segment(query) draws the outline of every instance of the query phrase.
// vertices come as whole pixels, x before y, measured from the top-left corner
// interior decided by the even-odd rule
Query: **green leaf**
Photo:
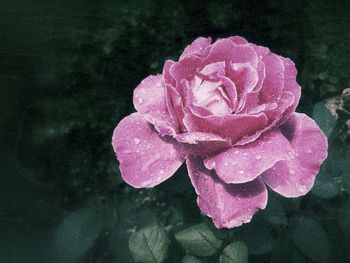
[[[248,263],[248,249],[246,245],[242,242],[235,242],[225,247],[225,248],[220,256],[220,263]]]
[[[54,238],[54,252],[57,259],[61,262],[76,262],[87,252],[91,249],[95,241],[105,226],[104,214],[99,212],[94,208],[83,208],[67,215],[58,229]]]
[[[272,224],[283,225],[284,225],[288,224],[287,220],[286,213],[282,204],[277,198],[276,196],[272,195],[271,194],[268,201],[268,205],[266,209],[262,211],[262,215],[266,220]]]
[[[151,263],[159,263],[163,262],[166,257],[167,257],[170,240],[162,227],[156,226],[146,227],[140,230],[132,235],[129,240],[129,248],[136,262]]]
[[[190,227],[180,231],[175,234],[175,239],[180,243],[182,247],[192,255],[203,256],[209,256],[215,254],[217,250],[221,247],[222,241],[217,238],[206,223],[202,223],[200,224],[194,225]]]
[[[339,224],[342,229],[344,234],[350,239],[350,202],[349,202],[343,206],[340,210],[338,218]]]
[[[327,137],[329,138],[330,134],[331,134],[336,123],[336,119],[333,117],[331,113],[324,104],[323,102],[319,102],[314,106],[313,113],[313,117],[316,122],[320,127]]]
[[[272,234],[272,228],[270,224],[266,224],[266,221],[262,219],[262,217],[258,216],[248,224],[244,225],[236,230],[234,237],[234,241],[243,241],[247,245],[250,254],[257,255],[261,255],[267,253],[272,250],[274,242],[274,237]]]
[[[296,246],[307,256],[315,262],[320,263],[327,262],[327,258],[329,254],[330,250],[330,245],[328,240],[327,235],[323,228],[317,222],[310,218],[300,217],[298,221],[298,224],[295,229],[293,233],[293,240]]]
[[[330,199],[334,197],[338,194],[339,190],[335,183],[331,182],[316,181],[314,186],[312,189],[312,193],[321,198],[326,199]]]
[[[183,258],[182,263],[201,263],[201,261],[195,257],[193,256],[187,255]]]

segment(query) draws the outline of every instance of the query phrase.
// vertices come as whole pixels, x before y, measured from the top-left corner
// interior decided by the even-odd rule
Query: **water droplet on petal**
[[[239,174],[242,174],[240,175],[244,174],[244,171],[243,170],[239,170]]]
[[[234,150],[234,154],[237,154],[235,155],[239,154],[239,152],[237,149],[235,152]]]
[[[138,103],[141,104],[145,101],[141,98],[138,98]]]
[[[141,140],[139,138],[135,137],[134,138],[134,142],[136,145],[140,143]]]
[[[249,153],[244,153],[244,156],[247,156],[248,154]]]
[[[262,158],[262,156],[260,155],[256,155],[255,158],[257,160],[261,160]]]
[[[160,174],[164,174],[164,170],[162,168],[160,171]]]
[[[297,173],[292,169],[290,169],[289,172],[291,175],[295,175]]]

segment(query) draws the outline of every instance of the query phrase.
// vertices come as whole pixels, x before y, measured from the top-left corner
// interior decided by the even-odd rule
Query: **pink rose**
[[[112,140],[113,147],[119,161],[121,174],[126,182],[136,188],[155,186],[172,176],[185,160],[190,178],[198,196],[197,203],[203,213],[210,217],[218,228],[232,228],[250,221],[257,210],[265,208],[267,203],[267,192],[266,185],[276,192],[286,197],[297,197],[306,194],[312,187],[321,165],[327,155],[327,139],[313,120],[304,114],[294,112],[300,97],[300,87],[296,81],[296,69],[292,60],[274,54],[267,48],[248,43],[244,38],[237,36],[218,40],[212,44],[210,38],[198,38],[184,50],[178,62],[166,60],[162,74],[148,77],[141,82],[135,90],[133,102],[137,112],[125,117],[115,129]]]

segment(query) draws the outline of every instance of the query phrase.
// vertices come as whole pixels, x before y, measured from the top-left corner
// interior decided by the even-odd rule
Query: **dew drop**
[[[137,146],[139,144],[141,140],[139,138],[135,137],[134,138],[134,142]]]
[[[291,175],[295,175],[297,173],[292,169],[290,169],[289,172]]]
[[[239,154],[239,152],[237,149],[235,152],[234,150],[234,154],[237,154],[235,155]]]
[[[244,171],[243,170],[239,170],[239,174],[242,174],[240,175],[244,174]]]
[[[162,168],[160,171],[160,174],[164,174],[164,170]]]
[[[261,160],[262,158],[262,156],[260,155],[256,155],[255,158],[257,160]]]
[[[138,103],[141,104],[145,101],[141,98],[138,98]]]
[[[247,156],[248,154],[249,153],[244,153],[244,156]]]

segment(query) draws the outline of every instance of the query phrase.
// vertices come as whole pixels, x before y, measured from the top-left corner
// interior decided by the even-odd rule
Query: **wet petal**
[[[204,163],[206,167],[211,170],[214,168],[220,179],[227,183],[243,183],[251,181],[255,179],[265,171],[274,166],[275,163],[281,160],[285,160],[293,158],[293,150],[289,144],[289,141],[278,131],[273,131],[261,136],[258,140],[242,146],[235,146],[215,156],[205,159]]]
[[[294,112],[299,102],[301,94],[301,88],[298,84],[296,80],[297,71],[295,67],[295,64],[291,60],[287,58],[283,58],[284,68],[284,82],[283,91],[286,92],[290,92],[294,95],[294,99],[292,104],[286,109],[281,121],[282,123],[288,119],[290,115]]]
[[[193,56],[189,56],[177,62],[170,67],[169,72],[174,79],[178,82],[179,82],[184,79],[189,79],[193,78],[197,70],[202,64],[203,63],[201,58]]]
[[[229,148],[231,145],[230,141],[223,138],[217,135],[211,133],[197,132],[188,132],[180,134],[175,136],[175,139],[182,143],[185,150],[188,154],[205,156],[209,154],[214,154],[219,151]]]
[[[278,56],[272,53],[269,53],[263,57],[262,60],[265,65],[265,74],[266,74],[264,82],[262,88],[260,92],[259,97],[261,103],[272,102],[276,102],[277,98],[281,96],[283,90],[284,80],[284,66],[281,57]]]
[[[176,89],[172,86],[170,85],[166,85],[166,102],[168,111],[172,117],[176,124],[177,130],[183,130],[183,122],[184,114],[183,101],[180,95]]]
[[[248,62],[254,67],[256,67],[258,62],[258,58],[256,53],[253,48],[249,45],[236,45],[229,39],[220,39],[213,44],[211,49],[208,55],[205,60],[205,64],[208,64],[216,62],[225,61],[227,64],[232,63],[243,63]]]
[[[155,128],[159,131],[161,135],[170,134],[174,134],[176,129],[175,123],[168,111],[166,103],[165,90],[162,75],[157,75],[155,76],[151,75],[145,79],[138,85],[134,91],[133,102],[135,107],[138,112],[144,115],[147,121],[155,125]]]
[[[243,100],[240,107],[237,111],[237,113],[244,113],[252,111],[258,104],[259,102],[259,94],[265,79],[265,66],[263,62],[259,58],[259,62],[256,70],[257,76],[257,82],[255,86],[251,92],[245,94],[244,102]]]
[[[222,76],[225,75],[225,62],[223,61],[219,61],[221,62],[212,63],[207,65],[202,69],[198,72],[199,76],[204,79],[217,79],[219,74],[220,75]]]
[[[259,178],[251,182],[243,184],[225,184],[217,177],[214,171],[211,171],[205,168],[201,159],[192,157],[186,160],[188,171],[192,183],[198,196],[197,201],[198,205],[203,213],[208,216],[211,217],[217,228],[231,228],[239,226],[250,221],[254,214],[260,209],[265,209],[267,202],[267,191],[265,186]]]
[[[184,59],[185,57],[193,55],[201,56],[205,55],[205,52],[207,52],[206,48],[210,46],[211,42],[212,41],[210,37],[208,38],[200,37],[195,40],[188,46],[185,48],[181,56],[180,55],[180,60]]]
[[[232,63],[228,68],[227,72],[227,76],[233,81],[235,85],[237,90],[238,98],[239,102],[237,110],[238,111],[245,106],[245,102],[246,96],[248,93],[252,92],[256,85],[258,81],[258,75],[256,69],[251,66],[250,63]]]
[[[297,157],[291,160],[277,162],[274,167],[264,173],[262,177],[266,184],[273,190],[286,197],[297,197],[306,194],[312,187],[321,165],[327,156],[327,139],[315,122],[310,118],[304,114],[294,113],[281,128],[282,133],[287,137]]]
[[[162,74],[164,78],[166,84],[173,85],[173,86],[176,85],[176,81],[175,80],[172,76],[169,71],[171,66],[174,64],[175,64],[175,62],[171,60],[166,60],[163,67],[163,71]]]
[[[248,42],[245,38],[238,36],[233,36],[228,38],[236,45],[241,45],[248,44]]]
[[[228,138],[235,142],[243,137],[254,133],[258,130],[263,129],[267,123],[267,118],[264,113],[261,113],[253,115],[237,115],[233,114],[222,116],[208,116],[202,117],[197,115],[192,112],[186,112],[184,119],[184,124],[188,131],[195,132],[202,132],[213,133],[218,135],[224,138]]]
[[[120,164],[119,168],[123,178],[127,183],[136,188],[145,187],[152,187],[159,184],[172,176],[181,165],[183,161],[180,145],[173,139],[169,137],[160,137],[159,135],[146,120],[143,115],[137,113],[133,113],[122,120],[115,129],[113,134],[112,143],[115,152]]]

